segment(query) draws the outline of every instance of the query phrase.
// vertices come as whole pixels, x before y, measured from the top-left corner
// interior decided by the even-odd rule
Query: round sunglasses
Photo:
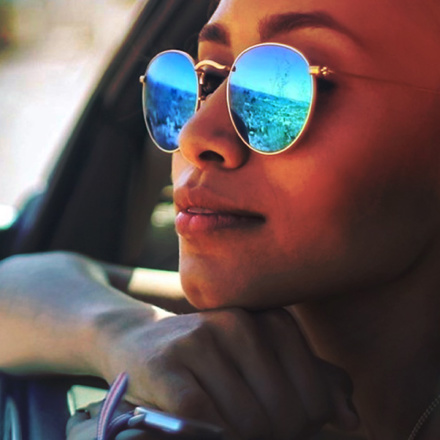
[[[400,85],[434,93],[438,91],[389,80],[384,80],[343,72],[336,72],[325,66],[312,66],[303,54],[295,48],[280,43],[263,43],[248,48],[239,55],[231,67],[207,60],[197,63],[185,52],[174,50],[162,52],[152,59],[140,80],[143,85],[142,96],[144,118],[149,133],[156,146],[166,152],[172,153],[179,149],[179,136],[182,129],[198,110],[205,99],[226,79],[227,83],[227,105],[231,121],[238,135],[247,146],[258,153],[270,155],[281,153],[294,145],[305,131],[310,120],[316,98],[317,78],[324,78],[335,73],[370,80]]]

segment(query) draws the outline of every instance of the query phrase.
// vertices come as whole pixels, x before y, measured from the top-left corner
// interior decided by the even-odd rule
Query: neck
[[[372,439],[403,440],[407,439],[418,418],[440,391],[440,277],[438,273],[438,255],[427,255],[422,264],[417,265],[393,282],[370,291],[326,299],[295,306],[294,311],[318,355],[326,360],[342,367],[350,374],[354,384],[354,400],[368,437]],[[421,433],[419,439],[424,439]]]

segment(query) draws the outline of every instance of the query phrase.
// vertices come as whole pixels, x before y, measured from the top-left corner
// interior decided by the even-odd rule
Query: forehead
[[[409,0],[252,0],[221,0],[209,23],[218,25],[226,31],[223,40],[233,53],[239,53],[247,47],[265,40],[282,40],[284,34],[289,33],[290,44],[302,40],[305,35],[322,44],[330,44],[342,46],[346,44],[355,44],[377,59],[396,63],[396,69],[409,69],[408,74],[420,72],[420,63],[440,66],[440,37],[438,0],[421,0],[417,2]],[[278,35],[263,33],[262,29],[273,17],[291,14],[305,16],[311,13],[329,17],[328,23],[306,23],[300,26],[285,27],[286,32],[282,32]]]
[[[220,22],[227,28],[231,35],[232,44],[237,39],[256,39],[261,22],[271,16],[291,12],[302,14],[313,12],[324,13],[361,40],[371,44],[378,43],[388,46],[402,46],[407,40],[419,43],[433,37],[437,43],[440,37],[439,7],[437,1],[423,0],[416,2],[412,0],[272,0],[220,0],[219,5],[210,21],[215,23]]]

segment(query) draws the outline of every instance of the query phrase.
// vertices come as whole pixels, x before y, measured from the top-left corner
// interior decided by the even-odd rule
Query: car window
[[[54,2],[43,0],[11,0],[0,3],[0,94],[2,101],[0,108],[0,161],[2,168],[0,175],[0,211],[5,214],[3,223],[12,217],[10,210],[1,209],[2,205],[18,207],[30,194],[44,185],[47,174],[52,167],[65,140],[90,93],[135,18],[141,2],[134,0],[104,0],[97,2],[86,0],[62,0]]]

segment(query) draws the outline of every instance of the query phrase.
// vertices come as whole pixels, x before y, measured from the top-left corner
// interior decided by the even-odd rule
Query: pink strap
[[[128,386],[128,377],[127,373],[120,373],[111,386],[101,409],[98,423],[97,438],[96,440],[110,440],[112,432],[118,429],[119,425],[122,425],[120,427],[126,426],[127,420],[133,414],[124,414],[125,417],[117,417],[112,424],[112,419],[116,409],[127,390]]]

